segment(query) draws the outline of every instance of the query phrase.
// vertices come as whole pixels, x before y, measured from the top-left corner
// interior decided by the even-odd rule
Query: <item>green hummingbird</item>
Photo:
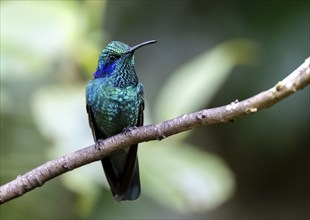
[[[133,127],[143,126],[143,113],[144,107],[143,86],[139,81],[134,68],[134,53],[137,48],[157,42],[154,39],[131,47],[124,43],[119,41],[112,41],[103,49],[99,57],[97,69],[94,73],[86,88],[86,106],[89,122],[96,145],[97,146],[99,140],[105,139]],[[124,200],[134,200],[139,197],[141,189],[139,175],[139,171],[137,153],[137,144],[115,152],[101,160],[111,191],[117,202]]]

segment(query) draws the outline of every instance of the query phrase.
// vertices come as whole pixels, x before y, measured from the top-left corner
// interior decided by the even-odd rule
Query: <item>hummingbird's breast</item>
[[[138,120],[140,108],[141,103],[143,98],[142,96],[143,86],[139,83],[135,86],[128,86],[124,88],[115,87],[115,86],[107,81],[103,78],[98,78],[90,81],[87,88],[87,103],[91,105],[97,127],[107,136],[111,136],[121,132],[124,128],[129,127],[136,126]]]

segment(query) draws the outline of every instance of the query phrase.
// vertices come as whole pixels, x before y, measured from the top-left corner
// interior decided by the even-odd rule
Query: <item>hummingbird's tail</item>
[[[136,162],[136,166],[134,171],[130,186],[129,186],[126,194],[118,195],[120,194],[115,194],[114,196],[116,201],[119,202],[123,200],[135,200],[139,198],[141,190],[139,174],[139,172],[138,159]]]
[[[118,203],[123,200],[136,200],[140,195],[141,189],[139,175],[139,168],[137,154],[137,145],[133,145],[127,150],[122,150],[118,151],[111,155],[101,160],[105,173],[113,195]]]

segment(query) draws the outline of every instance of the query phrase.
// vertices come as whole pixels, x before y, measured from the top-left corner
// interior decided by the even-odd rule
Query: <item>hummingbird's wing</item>
[[[101,160],[109,185],[114,196],[116,191],[117,193],[118,183],[118,179],[116,175],[112,166],[112,164],[109,159],[109,157],[107,157]],[[86,108],[88,115],[89,126],[91,127],[92,132],[94,140],[97,145],[97,143],[99,140],[103,140],[107,138],[107,136],[101,132],[100,131],[96,123],[96,121],[93,113],[92,108],[88,103],[86,106]]]
[[[106,135],[105,135],[101,132],[100,131],[97,125],[96,124],[96,123],[92,109],[90,105],[88,104],[87,103],[86,108],[88,115],[88,117],[89,125],[92,131],[93,137],[95,142],[97,143],[99,139],[105,139],[107,138]]]

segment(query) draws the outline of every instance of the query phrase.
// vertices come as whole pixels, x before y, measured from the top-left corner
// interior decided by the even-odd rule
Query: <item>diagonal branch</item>
[[[134,144],[154,140],[160,140],[172,135],[201,126],[205,125],[223,123],[234,120],[239,117],[247,114],[254,113],[258,111],[272,106],[298,90],[302,89],[310,83],[310,56],[307,60],[288,76],[270,89],[262,92],[252,97],[240,102],[237,100],[228,105],[215,108],[202,110],[194,113],[185,114],[173,119],[159,123],[136,128],[127,132],[116,135],[100,142],[100,150],[95,149],[95,145],[92,145],[48,162],[22,175],[0,187],[0,205],[17,197],[21,196],[37,187],[41,186],[46,182],[64,173],[95,161],[99,160],[113,152]]]

